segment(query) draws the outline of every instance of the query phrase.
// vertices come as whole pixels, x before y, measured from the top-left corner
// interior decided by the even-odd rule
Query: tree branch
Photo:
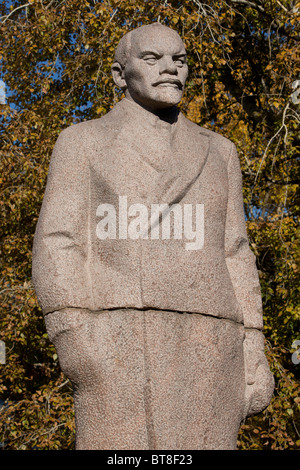
[[[0,17],[0,19],[5,18],[2,22],[3,23],[5,23],[10,16],[16,11],[20,9],[25,8],[31,5],[31,3],[26,3],[26,4],[18,6],[7,15]]]
[[[265,13],[265,9],[262,6],[250,1],[246,0],[228,0],[232,3],[236,4],[243,5],[254,8],[264,13]]]

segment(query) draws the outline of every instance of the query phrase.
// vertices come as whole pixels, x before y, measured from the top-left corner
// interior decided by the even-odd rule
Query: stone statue
[[[112,72],[115,84],[125,92],[125,97],[102,118],[68,127],[60,134],[52,155],[44,199],[36,231],[33,250],[33,282],[44,314],[48,333],[56,348],[62,370],[73,384],[76,428],[76,449],[151,449],[236,449],[238,428],[245,417],[259,412],[267,406],[273,393],[274,382],[265,356],[260,288],[254,256],[249,247],[244,219],[241,171],[235,146],[231,141],[188,120],[178,110],[188,72],[185,47],[177,32],[157,23],[138,28],[126,34],[117,47]]]

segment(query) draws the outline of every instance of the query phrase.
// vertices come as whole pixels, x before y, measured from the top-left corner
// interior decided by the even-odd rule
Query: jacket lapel
[[[208,132],[192,123],[180,114],[171,147],[171,157],[166,166],[159,172],[150,189],[148,198],[149,202],[167,203],[168,205],[179,203],[202,173],[205,164],[208,158],[210,145],[210,140]]]
[[[154,203],[171,205],[180,202],[200,176],[209,155],[210,141],[209,132],[188,120],[180,112],[176,124],[172,124],[172,130],[168,129],[148,112],[142,109],[137,105],[130,103],[126,100],[122,100],[114,109],[111,117],[121,124],[112,148],[114,154],[118,155],[118,162],[117,167],[107,172],[113,186],[118,187],[118,181],[122,183],[122,191],[128,193],[129,198],[138,199],[148,205]],[[111,167],[110,158],[107,163]]]

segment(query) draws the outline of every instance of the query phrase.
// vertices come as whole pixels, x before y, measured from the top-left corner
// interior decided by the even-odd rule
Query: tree
[[[299,362],[290,360],[296,349],[291,346],[299,337],[300,314],[299,309],[299,160],[300,154],[298,84],[300,73],[298,52],[299,38],[300,1],[282,0],[206,0],[171,1],[111,0],[30,0],[11,3],[3,0],[0,5],[1,38],[0,47],[1,78],[7,86],[8,104],[0,104],[1,168],[1,295],[0,338],[6,345],[6,365],[1,365],[0,396],[5,403],[0,412],[0,435],[5,449],[71,449],[74,445],[74,420],[70,384],[60,371],[54,347],[50,344],[31,282],[31,252],[33,236],[44,192],[50,156],[56,139],[62,129],[77,122],[102,116],[121,98],[121,91],[114,88],[110,72],[115,47],[126,31],[143,24],[159,21],[177,30],[184,40],[189,54],[190,74],[181,108],[184,114],[198,124],[220,133],[234,141],[239,151],[244,181],[244,201],[251,247],[257,258],[262,288],[267,355],[276,380],[276,390],[270,406],[263,413],[246,421],[239,434],[239,449],[300,449],[300,421]]]

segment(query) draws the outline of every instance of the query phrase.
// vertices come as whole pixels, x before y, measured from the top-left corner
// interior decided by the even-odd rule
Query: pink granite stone
[[[77,449],[235,449],[240,422],[245,416],[260,412],[271,400],[274,384],[264,352],[261,294],[255,259],[249,247],[243,209],[242,180],[239,159],[234,144],[220,135],[196,125],[184,117],[175,106],[180,102],[188,72],[184,45],[176,32],[158,23],[136,29],[124,36],[117,49],[112,71],[116,85],[125,90],[125,98],[104,117],[66,128],[59,137],[52,155],[46,189],[33,246],[33,280],[39,301],[45,315],[47,331],[56,348],[62,369],[74,385]]]

